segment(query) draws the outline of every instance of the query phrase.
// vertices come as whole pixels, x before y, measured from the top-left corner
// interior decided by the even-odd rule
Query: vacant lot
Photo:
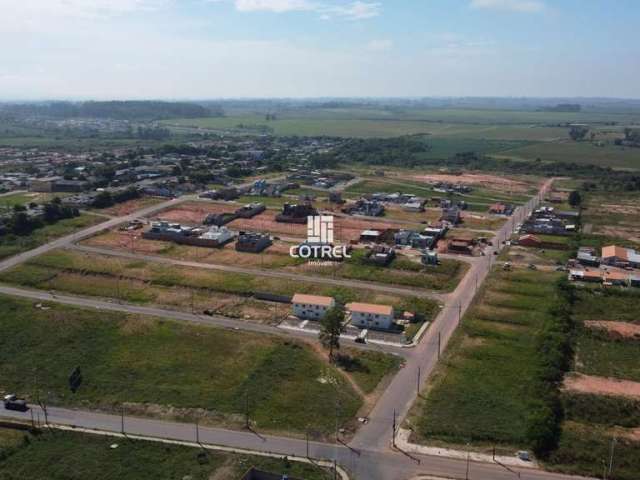
[[[266,457],[241,455],[214,451],[208,451],[204,457],[199,456],[201,450],[184,446],[116,438],[106,436],[58,431],[46,432],[37,435],[6,429],[0,429],[0,447],[5,441],[7,445],[6,455],[0,456],[0,478],[8,480],[20,479],[39,480],[84,480],[90,478],[105,480],[145,480],[149,479],[162,480],[188,479],[195,480],[237,480],[252,466],[278,474],[283,474],[311,480],[324,480],[331,474],[316,466]],[[117,443],[116,449],[110,447]]]
[[[80,216],[73,218],[61,220],[54,224],[47,225],[34,231],[28,236],[5,235],[0,238],[0,259],[14,255],[24,251],[31,250],[56,238],[62,237],[104,221],[104,218],[95,215],[87,214],[81,214]]]
[[[586,192],[585,196],[582,221],[583,225],[589,225],[592,234],[624,239],[625,243],[632,242],[640,244],[640,194],[636,192],[617,192],[613,194],[605,192]]]
[[[174,309],[202,311],[206,308],[227,316],[277,324],[290,314],[290,306],[257,300],[250,297],[256,292],[290,296],[297,292],[332,296],[342,303],[354,301],[389,304],[402,309],[412,297],[398,297],[355,288],[347,288],[245,274],[175,266],[137,260],[129,260],[100,255],[66,251],[54,251],[33,259],[4,274],[5,282],[36,288],[92,296],[112,298],[128,302],[144,304],[158,304]],[[426,310],[418,312],[430,319],[437,310],[436,302],[426,300],[420,303]]]
[[[143,197],[126,201],[105,209],[97,209],[98,212],[115,216],[121,216],[128,215],[140,209],[161,203],[166,200],[166,198],[154,197]]]
[[[608,468],[611,455],[611,447],[615,435],[615,444],[612,473],[606,477],[615,480],[637,480],[640,469],[640,442],[624,436],[624,432],[600,426],[592,426],[571,422],[566,422],[563,428],[559,446],[552,454],[546,463],[549,468],[569,474],[587,475],[600,478],[603,472],[603,466]]]
[[[322,436],[335,430],[336,402],[339,406],[340,422],[348,428],[362,403],[361,397],[355,392],[344,373],[330,365],[311,348],[304,344],[271,336],[233,332],[117,313],[91,311],[55,305],[46,310],[38,309],[30,302],[4,297],[0,303],[0,361],[4,366],[2,370],[2,387],[33,399],[47,395],[49,404],[79,406],[112,410],[124,402],[129,413],[190,419],[201,416],[204,423],[238,426],[243,423],[247,397],[252,421],[257,429],[302,432],[308,426]],[[384,375],[398,366],[378,355],[361,357],[353,350],[353,380],[366,391],[371,391]],[[68,390],[68,375],[77,366],[82,369],[82,385],[74,395]]]
[[[467,264],[456,260],[446,259],[441,259],[439,266],[423,266],[418,259],[413,260],[403,255],[399,255],[386,267],[378,266],[367,263],[364,250],[353,250],[352,258],[334,267],[318,266],[311,264],[303,264],[293,268],[294,271],[341,278],[412,287],[416,287],[440,291],[452,291],[467,271]]]
[[[538,333],[552,317],[551,308],[558,300],[556,289],[557,274],[519,270],[508,272],[494,270],[488,280],[479,302],[465,317],[436,373],[425,397],[418,402],[411,421],[416,439],[422,442],[436,441],[461,444],[471,441],[478,444],[497,445],[513,448],[528,446],[526,412],[534,408],[537,384],[535,379],[542,362],[538,349]]]

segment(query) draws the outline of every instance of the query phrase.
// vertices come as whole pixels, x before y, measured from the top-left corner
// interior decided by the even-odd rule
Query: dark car
[[[4,399],[4,405],[5,409],[24,412],[29,410],[28,404],[25,400],[16,398],[15,395],[7,395]]]

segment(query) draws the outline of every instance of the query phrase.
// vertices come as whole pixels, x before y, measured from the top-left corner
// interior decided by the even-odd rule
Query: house
[[[262,203],[250,203],[236,210],[235,213],[238,218],[252,218],[257,215],[265,211],[267,207]]]
[[[502,215],[507,215],[508,206],[503,203],[499,202],[500,203],[495,203],[490,206],[489,209],[489,213],[493,214]]]
[[[423,202],[415,200],[406,203],[402,205],[402,209],[407,212],[424,212],[424,207]]]
[[[359,199],[353,204],[346,207],[342,209],[342,212],[351,215],[355,215],[370,216],[374,217],[383,216],[385,212],[385,208],[380,202],[373,200]]]
[[[625,272],[615,271],[605,271],[603,275],[603,281],[608,284],[621,286],[629,284],[629,274]]]
[[[303,294],[295,294],[292,299],[293,310],[293,314],[300,319],[317,320],[321,320],[329,309],[333,308],[335,305],[335,300],[331,297],[313,295]]]
[[[30,186],[30,191],[37,192],[53,192],[57,181],[62,180],[62,177],[58,176],[51,176],[49,177],[35,178],[31,181]]]
[[[318,215],[318,211],[309,203],[297,204],[290,204],[286,203],[283,207],[282,213],[278,214],[275,218],[277,222],[286,223],[290,223],[307,224],[307,216],[314,216]]]
[[[377,230],[366,230],[361,233],[360,237],[360,241],[363,242],[374,242],[374,243],[379,241],[381,234],[381,232]]]
[[[457,225],[461,220],[461,216],[460,209],[454,205],[453,207],[443,208],[442,213],[441,220],[448,222],[453,225]]]
[[[600,267],[601,259],[595,255],[595,250],[591,248],[585,247],[581,247],[578,251],[577,256],[577,260],[581,265],[595,267]]]
[[[460,254],[473,255],[474,241],[465,239],[452,238],[447,245],[447,249],[449,253],[456,253]]]
[[[422,249],[431,248],[436,241],[434,237],[420,234],[421,233],[411,230],[401,230],[395,234],[394,239],[396,245],[404,246],[408,246],[415,248]]]
[[[540,248],[543,243],[537,236],[530,234],[527,234],[520,236],[518,240],[518,244],[524,246],[529,247]]]
[[[601,271],[597,269],[596,270],[584,269],[571,269],[569,273],[570,279],[576,281],[583,281],[587,282],[600,283],[603,279],[603,275]]]
[[[365,256],[368,262],[372,263],[379,266],[388,266],[395,257],[395,250],[387,246],[381,245],[377,245],[372,248],[368,250]]]
[[[272,244],[271,237],[267,234],[247,232],[240,232],[237,240],[235,246],[236,251],[254,253],[258,253],[264,250]]]
[[[437,266],[439,263],[437,251],[433,250],[429,250],[424,252],[421,258],[421,260],[422,264],[427,265]]]
[[[639,253],[633,249],[610,245],[602,248],[602,263],[613,266],[624,267],[628,266],[634,268],[640,268],[640,253]]]
[[[361,303],[350,303],[345,306],[350,320],[353,325],[363,328],[388,330],[392,328],[394,317],[393,306]]]

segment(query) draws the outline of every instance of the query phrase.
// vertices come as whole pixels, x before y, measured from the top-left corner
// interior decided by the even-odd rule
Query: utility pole
[[[125,414],[125,408],[123,403],[121,406],[121,432],[124,436],[125,432],[125,426],[124,422]]]
[[[461,321],[462,307],[461,302],[458,306],[458,323],[459,325]]]
[[[441,332],[438,332],[438,360],[440,359],[441,353]]]
[[[417,388],[416,393],[417,391],[417,397],[418,397],[420,393],[421,377],[421,369],[418,365],[417,374]]]
[[[611,475],[613,466],[614,456],[615,447],[617,440],[616,436],[614,435],[611,442],[610,455],[608,471],[608,475]]]
[[[310,456],[309,436],[309,428],[307,424],[307,427],[305,431],[306,447],[306,458],[309,458]]]
[[[196,434],[196,443],[199,444],[200,444],[199,431],[199,426],[198,419],[197,417],[195,422]]]
[[[394,408],[393,412],[393,416],[392,435],[392,445],[395,449],[396,445],[395,441],[396,425],[396,411]]]
[[[245,427],[246,429],[250,429],[249,408],[249,399],[248,390],[246,390],[245,393]]]

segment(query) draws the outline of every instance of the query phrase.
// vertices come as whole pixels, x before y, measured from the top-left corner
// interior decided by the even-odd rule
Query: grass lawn
[[[35,434],[0,428],[0,447],[4,441],[9,443],[6,453],[0,452],[0,477],[4,480],[84,480],[90,478],[105,480],[145,480],[149,479],[162,480],[188,479],[193,480],[237,480],[252,466],[272,473],[311,480],[325,480],[331,477],[330,472],[309,464],[294,462],[286,462],[282,459],[208,451],[206,456],[199,455],[202,450],[186,446],[62,431],[54,431]],[[112,449],[111,444],[118,444],[118,448]]]
[[[102,217],[90,214],[81,214],[80,216],[68,219],[64,219],[53,224],[47,225],[34,231],[29,236],[21,236],[7,235],[0,238],[0,259],[6,258],[13,255],[29,250],[33,249],[56,238],[62,237],[104,221]]]
[[[276,337],[187,325],[145,317],[79,309],[55,304],[48,310],[37,309],[28,301],[3,296],[0,305],[0,362],[3,366],[1,386],[33,400],[49,391],[49,404],[110,410],[125,402],[131,414],[168,416],[186,420],[202,414],[204,423],[237,427],[244,422],[245,402],[248,395],[250,417],[256,428],[263,431],[303,432],[308,426],[319,438],[334,431],[336,402],[339,406],[341,424],[349,429],[363,401],[341,373],[304,344]],[[385,374],[396,368],[395,360],[380,356],[360,355],[360,351],[349,351],[354,363],[353,377],[364,390],[371,391]],[[83,382],[76,394],[70,393],[67,376],[78,365],[82,369]]]
[[[304,272],[312,272],[317,274],[349,279],[367,281],[387,284],[422,288],[440,291],[453,291],[469,267],[466,263],[449,259],[441,259],[439,266],[425,266],[404,256],[397,256],[388,267],[373,265],[366,263],[364,250],[353,250],[352,257],[335,268],[304,266],[296,268],[304,268]]]
[[[191,310],[192,298],[197,311],[209,308],[228,316],[244,318],[248,315],[259,321],[279,321],[290,312],[289,307],[251,299],[253,292],[262,292],[290,296],[297,292],[331,296],[343,303],[354,301],[389,304],[399,308],[412,297],[399,297],[366,290],[244,274],[174,266],[150,262],[126,260],[102,255],[86,254],[70,251],[53,251],[36,258],[7,272],[2,276],[5,282],[41,289],[61,291],[82,295],[115,298],[129,302],[143,304],[156,303],[183,310]],[[419,311],[429,320],[437,309],[435,302],[428,301],[427,310]]]
[[[555,284],[558,274],[518,270],[510,272],[494,270],[487,281],[478,302],[465,316],[434,376],[426,395],[415,406],[410,421],[417,441],[462,444],[470,441],[479,444],[527,448],[527,419],[525,413],[530,410],[536,394],[535,376],[540,363],[537,347],[537,333],[550,317],[550,307],[557,297]]]
[[[640,341],[633,339],[612,338],[608,333],[599,330],[586,328],[582,328],[578,337],[575,368],[578,372],[590,375],[623,379],[640,382]]]
[[[603,465],[608,467],[611,451],[611,445],[613,434],[612,430],[571,422],[565,422],[559,446],[547,461],[545,466],[553,470],[569,474],[587,475],[600,478],[603,472]],[[612,480],[637,480],[640,469],[640,442],[617,435],[612,473],[606,477]]]

